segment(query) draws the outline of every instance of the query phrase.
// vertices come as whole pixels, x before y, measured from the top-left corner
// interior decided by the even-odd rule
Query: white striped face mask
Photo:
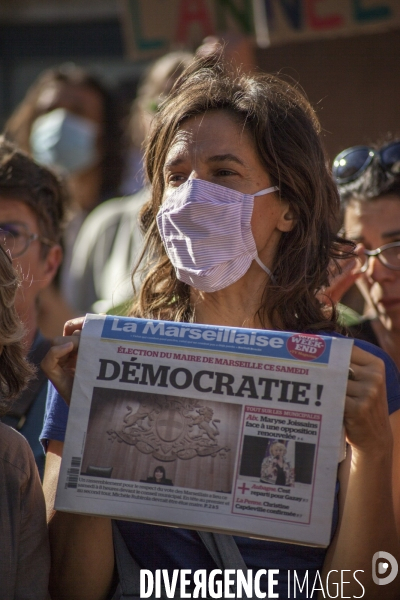
[[[157,215],[157,225],[168,256],[176,271],[177,279],[199,290],[206,292],[213,292],[225,288],[240,279],[248,270],[254,259],[273,281],[273,274],[259,259],[254,238],[251,229],[251,219],[255,196],[259,196],[280,190],[275,186],[262,190],[253,195],[242,193],[201,179],[189,179],[166,198],[161,206]]]

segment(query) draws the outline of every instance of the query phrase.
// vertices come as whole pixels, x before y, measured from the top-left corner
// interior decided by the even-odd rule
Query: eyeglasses
[[[373,250],[369,250],[363,249],[362,254],[358,257],[361,261],[362,265],[360,271],[362,273],[366,272],[368,266],[369,258],[373,256],[377,257],[383,265],[390,269],[395,270],[400,270],[400,241],[387,244],[377,249]]]
[[[30,233],[26,225],[23,223],[7,222],[9,223],[0,223],[0,244],[3,248],[13,259],[22,256],[33,241],[38,240],[44,244],[49,246],[53,246],[54,242],[37,234]]]
[[[335,159],[333,163],[332,173],[337,184],[345,184],[355,180],[362,175],[373,161],[374,157],[378,157],[381,166],[383,170],[393,175],[400,175],[400,140],[389,144],[378,151],[366,146],[355,146],[342,151]]]

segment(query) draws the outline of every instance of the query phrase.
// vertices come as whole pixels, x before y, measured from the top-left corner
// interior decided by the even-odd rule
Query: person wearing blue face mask
[[[100,130],[100,125],[87,118],[75,114],[64,108],[57,108],[34,120],[30,136],[30,141],[33,157],[38,163],[54,166],[58,166],[66,170],[69,175],[94,167],[99,160],[100,155],[98,147],[98,141]]]
[[[340,199],[326,162],[319,135],[320,127],[313,109],[301,93],[286,82],[269,75],[241,75],[226,71],[217,59],[197,60],[185,71],[157,112],[146,148],[146,172],[151,185],[151,197],[140,215],[146,244],[143,254],[143,280],[130,314],[137,317],[259,329],[338,334],[335,307],[325,308],[316,293],[328,284],[329,262],[354,255],[351,241],[346,250],[335,229]],[[294,569],[301,578],[315,579],[317,571],[334,586],[340,585],[340,572],[357,570],[367,598],[399,599],[400,579],[378,589],[371,576],[371,557],[381,549],[400,559],[400,552],[393,499],[399,488],[400,392],[396,367],[382,350],[358,339],[353,347],[344,418],[348,445],[347,457],[338,467],[338,483],[332,525],[332,536],[328,549],[238,537],[233,540],[248,569],[278,569],[280,582],[275,591],[281,600],[292,597],[288,588],[288,570]],[[70,335],[82,325],[81,321],[66,324],[67,338],[61,338],[49,352],[42,365],[55,386],[49,398],[47,418],[41,438],[48,447],[45,481],[52,552],[51,593],[60,600],[112,597],[115,570],[112,520],[53,511],[53,502],[64,438],[79,335]],[[216,565],[197,531],[118,521],[113,525],[137,568],[213,570]],[[346,585],[346,597],[360,597],[364,592],[354,580]],[[304,589],[296,598],[310,597]],[[139,596],[130,590],[125,597]]]
[[[121,127],[112,94],[101,81],[81,68],[69,63],[42,73],[27,93],[25,98],[7,121],[4,133],[41,164],[59,168],[68,180],[72,199],[69,222],[64,232],[64,258],[60,280],[61,293],[66,297],[70,284],[69,273],[73,245],[83,222],[90,211],[103,201],[119,195],[124,166],[122,135]],[[58,306],[59,302],[53,288],[42,300],[43,304],[50,302],[48,311]],[[50,337],[61,332],[63,323],[73,312],[60,314],[57,330],[45,331]]]
[[[122,134],[111,92],[100,80],[78,66],[69,63],[42,73],[28,91],[24,99],[7,121],[4,133],[38,161],[46,165],[58,166],[69,174],[73,198],[77,206],[86,211],[93,209],[98,203],[118,193],[123,171],[123,145],[120,140]]]

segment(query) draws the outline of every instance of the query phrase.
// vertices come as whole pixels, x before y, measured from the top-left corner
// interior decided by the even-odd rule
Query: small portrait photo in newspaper
[[[245,435],[243,441],[243,445],[239,472],[241,476],[250,480],[277,486],[291,487],[300,486],[305,484],[309,485],[313,483],[313,475],[316,444],[294,440],[287,440],[276,438],[262,438]]]

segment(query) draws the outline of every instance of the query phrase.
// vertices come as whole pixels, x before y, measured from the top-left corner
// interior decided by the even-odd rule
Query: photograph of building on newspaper
[[[114,479],[144,482],[153,477],[154,470],[159,466],[163,466],[167,477],[177,487],[231,493],[238,442],[237,434],[241,420],[241,406],[236,404],[215,402],[157,394],[94,388],[81,471],[83,475],[97,474],[97,469],[107,468]]]

